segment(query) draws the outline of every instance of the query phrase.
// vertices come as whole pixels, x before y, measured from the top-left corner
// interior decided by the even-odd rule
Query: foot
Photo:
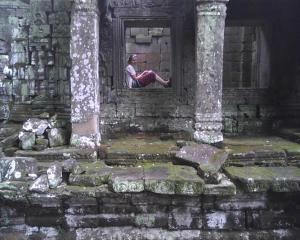
[[[166,83],[164,86],[166,88],[170,88],[172,86],[171,82],[172,78],[169,78],[168,82],[167,80]]]

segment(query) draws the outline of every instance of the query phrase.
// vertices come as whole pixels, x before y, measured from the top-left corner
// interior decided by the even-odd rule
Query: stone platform
[[[28,191],[34,180],[21,173],[22,179],[18,179],[16,175],[0,183],[0,239],[8,239],[13,236],[17,239],[81,239],[209,239],[255,239],[283,239],[296,240],[300,233],[300,204],[300,174],[299,161],[300,145],[278,137],[232,138],[225,139],[223,148],[216,150],[217,155],[211,155],[205,163],[212,162],[215,167],[219,156],[227,156],[227,160],[219,167],[217,183],[212,184],[199,173],[199,162],[190,162],[193,158],[186,160],[176,154],[183,149],[192,149],[199,146],[185,138],[171,135],[160,136],[139,134],[108,140],[103,143],[100,150],[100,159],[93,161],[84,159],[84,154],[79,155],[73,154],[72,157],[81,156],[77,161],[81,171],[63,170],[61,184],[44,192]],[[54,160],[57,167],[64,162],[74,149],[64,148],[46,150],[51,153],[48,158],[37,157],[37,168],[29,168],[38,175],[48,174]],[[46,152],[17,151],[18,158],[10,158],[2,159],[3,166],[18,166],[17,160],[38,156],[47,156]],[[203,155],[208,156],[215,151],[208,151]],[[8,164],[15,160],[16,164]],[[227,154],[220,155],[220,151]]]

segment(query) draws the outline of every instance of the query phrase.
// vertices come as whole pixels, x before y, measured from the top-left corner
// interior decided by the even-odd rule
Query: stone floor
[[[200,170],[199,162],[192,162],[193,158],[184,161],[177,156],[184,149],[204,147],[189,140],[187,136],[180,134],[151,135],[139,133],[106,140],[102,144],[99,153],[100,159],[95,159],[95,152],[62,147],[44,150],[39,152],[18,150],[12,160],[29,159],[33,170],[34,158],[37,164],[37,176],[48,175],[50,169],[56,169],[69,158],[75,158],[79,168],[67,171],[63,169],[62,182],[56,187],[49,188],[41,192],[28,190],[35,180],[26,176],[18,179],[15,173],[10,181],[0,181],[0,237],[16,236],[14,231],[21,235],[18,239],[28,239],[27,237],[35,234],[48,235],[72,234],[71,239],[158,239],[160,235],[164,239],[255,239],[283,239],[294,240],[300,231],[299,205],[300,181],[300,144],[275,136],[239,137],[225,138],[223,148],[209,153],[213,156],[208,162],[218,165],[218,158],[223,155],[228,159],[219,167],[215,183],[211,183]],[[207,159],[207,151],[203,156],[195,155],[197,157]],[[0,165],[5,162],[8,158],[0,158]],[[22,161],[16,168],[24,169]],[[36,239],[49,239],[44,237]]]
[[[61,161],[70,156],[76,158],[84,169],[84,174],[69,174],[68,185],[86,187],[95,187],[107,184],[111,191],[120,193],[133,192],[150,192],[162,194],[197,195],[234,195],[237,187],[250,192],[273,190],[277,192],[300,191],[300,144],[274,136],[244,137],[225,138],[223,150],[228,153],[228,158],[220,170],[221,176],[217,184],[212,184],[204,180],[199,175],[198,169],[190,165],[176,161],[175,153],[183,146],[195,146],[196,144],[181,134],[150,135],[143,133],[138,133],[107,140],[102,144],[100,152],[101,160],[94,161],[93,152],[81,151],[71,148],[58,148],[48,149],[40,152],[32,151],[17,151],[15,156],[38,158],[39,174],[45,173],[48,167],[55,161]]]

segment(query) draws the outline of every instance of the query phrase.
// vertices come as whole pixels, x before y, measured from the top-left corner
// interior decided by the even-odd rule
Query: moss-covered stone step
[[[215,184],[219,183],[218,177],[218,173],[220,169],[228,157],[228,153],[222,149],[217,148],[206,144],[196,144],[192,146],[184,146],[176,153],[175,157],[177,157],[172,161],[176,164],[188,165],[193,167],[198,170],[198,174],[204,179],[206,183]]]
[[[205,184],[204,189],[204,195],[211,196],[231,196],[236,195],[236,188],[235,184],[225,177],[223,177],[219,184]]]
[[[176,140],[171,139],[169,140],[160,140],[158,136],[144,135],[138,136],[140,135],[131,135],[123,137],[116,139],[111,139],[107,141],[102,144],[102,149],[104,153],[105,159],[106,164],[111,165],[125,165],[125,166],[138,164],[136,163],[145,159],[154,161],[159,162],[167,160],[168,161],[171,159],[173,150],[178,150],[176,144]]]
[[[239,185],[247,192],[265,192],[270,190],[276,192],[291,192],[300,191],[300,169],[296,167],[251,167],[226,167],[225,171],[231,180],[233,180]]]
[[[224,141],[225,149],[229,152],[229,156],[226,163],[230,165],[241,166],[259,165],[264,166],[285,166],[291,163],[297,161],[298,156],[300,156],[300,144],[295,143],[284,139],[279,137],[269,136],[267,137],[242,137],[226,138]]]
[[[198,195],[202,194],[211,195],[219,195],[223,196],[231,195],[235,195],[236,191],[235,185],[228,179],[224,176],[219,184],[210,184],[204,185],[203,179],[198,176],[196,171],[193,167],[174,165],[171,163],[163,163],[145,162],[134,167],[130,167],[108,166],[101,162],[89,163],[82,163],[81,167],[85,170],[85,174],[70,174],[69,179],[69,185],[76,187],[96,187],[108,184],[110,190],[117,193],[133,193],[147,191],[162,194],[193,195]]]
[[[31,157],[35,158],[39,161],[56,161],[65,160],[71,157],[72,158],[76,159],[77,161],[86,162],[92,162],[96,160],[97,160],[97,152],[91,149],[78,149],[65,146],[67,147],[61,147],[49,148],[41,151],[23,150],[19,150],[14,154],[17,156],[27,157]]]
[[[151,192],[161,194],[167,194],[190,195],[199,195],[203,193],[204,185],[204,181],[198,176],[196,171],[194,168],[186,166],[178,166],[170,164],[144,164],[145,177],[145,190]]]

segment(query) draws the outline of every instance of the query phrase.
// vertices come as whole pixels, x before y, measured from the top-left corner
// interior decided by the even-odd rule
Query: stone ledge
[[[247,192],[265,192],[270,190],[276,192],[293,192],[300,191],[300,169],[296,167],[226,167],[225,170],[230,179],[234,180],[238,184]]]
[[[38,160],[39,161],[56,161],[65,160],[71,157],[79,161],[86,162],[92,162],[97,160],[97,155],[96,151],[89,149],[80,149],[72,148],[67,146],[65,147],[61,147],[49,148],[42,151],[35,151],[27,150],[29,151],[20,150],[16,151],[15,155],[17,156],[24,157],[32,157]]]

